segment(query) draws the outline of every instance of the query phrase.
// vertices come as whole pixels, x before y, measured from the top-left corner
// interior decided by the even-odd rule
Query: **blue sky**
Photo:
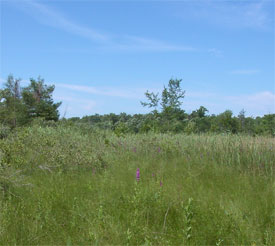
[[[55,84],[54,100],[63,102],[60,108],[61,117],[66,113],[66,117],[123,112],[132,114],[150,112],[139,104],[146,90],[160,92],[170,78],[182,78],[182,87],[187,91],[182,107],[188,114],[203,104],[211,113],[218,114],[230,108],[236,116],[243,107],[247,116],[256,116],[275,112],[274,37],[274,2],[270,0],[213,1],[209,0],[191,1],[69,1],[62,0],[53,1],[1,0],[0,63],[0,83],[4,83],[9,73],[22,79],[22,86],[26,85],[28,78],[42,76],[47,84]]]

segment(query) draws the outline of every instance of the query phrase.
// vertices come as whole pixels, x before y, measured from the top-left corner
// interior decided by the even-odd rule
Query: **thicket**
[[[203,115],[199,114],[205,109],[202,107],[188,115],[183,110],[172,117],[167,118],[167,116],[161,112],[155,112],[147,114],[136,114],[132,115],[124,113],[118,114],[110,114],[85,116],[81,118],[75,117],[63,120],[74,123],[85,124],[91,125],[89,126],[100,129],[111,130],[120,135],[128,133],[145,133],[149,132],[162,133],[184,133],[188,134],[197,133],[217,133],[242,134],[254,136],[258,135],[275,136],[275,114],[269,114],[262,117],[246,117],[241,114],[237,117],[233,116],[232,112],[228,110],[218,115]]]

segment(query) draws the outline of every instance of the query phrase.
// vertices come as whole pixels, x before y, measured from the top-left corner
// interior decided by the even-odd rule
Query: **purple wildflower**
[[[155,175],[156,174],[152,173],[152,177],[155,177]]]
[[[164,186],[163,185],[162,181],[160,181],[160,187]]]
[[[136,152],[136,147],[134,147],[133,150],[133,152],[137,153]]]
[[[159,154],[161,150],[159,146],[158,148],[158,152]]]
[[[139,168],[137,168],[136,175],[136,181],[139,182],[140,180],[140,172]]]

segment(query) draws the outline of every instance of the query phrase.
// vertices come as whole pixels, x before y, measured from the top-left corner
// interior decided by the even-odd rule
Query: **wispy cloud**
[[[217,114],[221,113],[228,109],[232,110],[236,116],[244,108],[247,116],[263,116],[264,114],[275,113],[275,94],[269,91],[265,91],[248,94],[244,94],[231,96],[227,96],[226,94],[220,93],[202,92],[204,93],[194,92],[191,91],[191,96],[186,95],[186,99],[184,101],[183,107],[190,113],[194,110],[198,108],[202,105],[208,109],[210,114],[214,113]]]
[[[260,73],[260,70],[254,69],[241,69],[239,70],[234,70],[230,72],[231,74],[244,75],[252,75]]]
[[[249,112],[258,112],[257,114],[255,113],[255,115],[261,115],[271,113],[275,113],[275,94],[269,91],[262,91],[264,92],[260,92],[252,94],[236,96],[225,97],[227,98],[225,99],[229,101],[231,105],[238,106],[241,108],[243,108]]]
[[[243,13],[239,12],[238,11],[239,18],[243,20],[243,25],[247,27],[262,28],[266,28],[272,21],[271,17],[269,16],[267,11],[266,10],[266,3],[268,3],[268,1],[264,1],[262,0],[260,1],[248,4],[243,7]],[[271,3],[272,5],[272,1],[270,1],[269,4]]]
[[[216,97],[217,95],[217,94],[213,92],[209,92],[203,91],[205,92],[199,91],[189,91],[191,92],[186,92],[186,98],[191,98],[196,99],[201,98],[199,99],[204,98]]]
[[[122,38],[121,43],[114,44],[115,48],[123,50],[127,50],[156,51],[195,51],[197,50],[193,47],[184,45],[179,45],[169,44],[162,41],[151,39],[140,37],[126,35]]]
[[[98,49],[102,50],[131,51],[170,52],[176,51],[178,52],[195,51],[197,50],[193,47],[181,44],[172,44],[159,40],[142,37],[127,35],[119,35],[111,34],[101,31],[96,30],[93,28],[84,26],[75,22],[67,17],[62,13],[46,5],[33,0],[25,1],[19,5],[28,13],[28,14],[35,18],[41,23],[48,26],[65,31],[72,34],[91,40],[98,44]]]
[[[274,14],[272,9],[274,8],[274,2],[266,0],[240,1],[226,1],[208,0],[203,1],[195,1],[191,3],[185,2],[185,7],[180,14],[178,11],[177,15],[181,18],[194,18],[199,20],[203,20],[214,25],[220,25],[224,27],[237,28],[245,28],[260,29],[265,30],[269,29],[271,30],[274,23]]]
[[[70,90],[76,92],[86,93],[94,95],[98,95],[116,97],[124,98],[128,99],[141,100],[145,98],[144,94],[147,90],[152,91],[152,92],[161,94],[163,88],[159,87],[151,88],[147,88],[137,87],[131,88],[105,87],[87,86],[75,84],[68,84],[59,83],[55,84],[57,88],[62,88]],[[197,91],[190,91],[186,92],[186,98],[191,99],[200,99],[204,98],[205,99],[218,96],[217,95],[217,94],[213,92]]]
[[[26,5],[27,9],[25,8],[30,14],[42,23],[49,26],[66,31],[67,32],[95,41],[104,42],[108,41],[109,37],[101,32],[97,31],[92,28],[83,26],[74,22],[68,18],[67,18],[61,13],[56,10],[54,10],[45,5],[35,1],[24,1],[24,5]]]
[[[207,52],[216,57],[223,57],[223,52],[221,50],[214,48],[210,48],[212,49],[208,49]]]
[[[93,100],[88,99],[84,99],[79,95],[72,95],[68,96],[59,91],[60,92],[55,92],[54,97],[53,97],[55,101],[61,101],[62,103],[60,109],[59,107],[60,114],[61,112],[61,117],[71,117],[83,115],[88,114],[93,114],[95,109],[97,105],[95,101]]]
[[[83,109],[90,110],[94,108],[96,104],[97,103],[93,100],[88,100],[82,99],[78,97],[59,96],[55,96],[54,98],[55,100],[65,102],[66,106],[67,105],[70,103],[77,104],[75,103],[80,104]]]
[[[56,83],[56,87],[68,89],[74,91],[91,94],[96,95],[109,96],[114,97],[118,97],[130,99],[141,99],[143,96],[145,90],[137,88],[133,88],[123,89],[116,87],[98,87],[88,86],[73,84],[62,84]]]

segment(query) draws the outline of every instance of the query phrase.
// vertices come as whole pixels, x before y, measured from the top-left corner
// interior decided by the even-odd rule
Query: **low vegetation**
[[[0,245],[29,245],[33,244],[100,245],[274,245],[274,180],[273,172],[275,156],[275,143],[273,138],[230,135],[209,135],[159,134],[155,133],[119,136],[111,132],[96,131],[85,125],[74,125],[62,122],[50,124],[36,121],[31,126],[18,129],[0,140],[0,182],[1,186],[0,201]],[[137,168],[141,174],[137,180]]]

